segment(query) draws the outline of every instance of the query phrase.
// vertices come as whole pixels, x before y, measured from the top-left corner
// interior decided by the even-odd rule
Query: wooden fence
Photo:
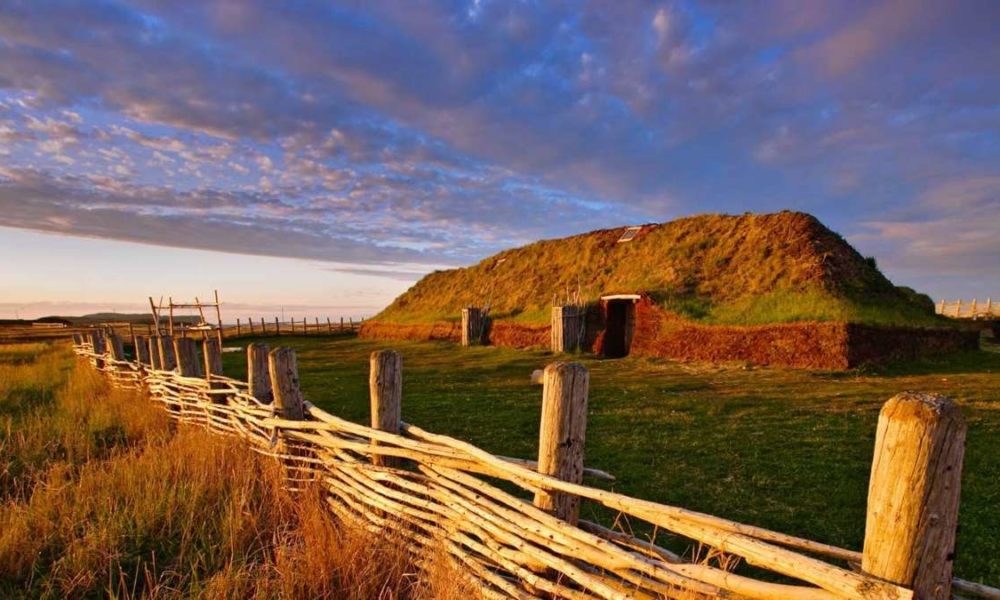
[[[262,317],[250,319],[237,319],[235,324],[224,324],[222,330],[222,338],[254,336],[299,335],[334,335],[358,331],[364,320],[351,317],[325,318],[314,317],[292,318],[285,321],[274,318],[269,320]],[[0,342],[25,341],[68,338],[77,334],[87,336],[95,329],[105,331],[110,329],[124,339],[129,339],[135,335],[153,336],[157,330],[152,323],[121,323],[86,326],[54,327],[40,327],[32,325],[6,326],[0,327]],[[200,340],[207,334],[214,335],[215,328],[203,330],[185,330],[182,334]]]
[[[967,301],[960,299],[952,302],[940,301],[936,304],[936,313],[945,316],[960,319],[993,319],[1000,318],[1000,303],[993,303],[991,298],[988,298],[984,301],[979,301],[975,299]]]
[[[335,319],[314,317],[310,318],[304,317],[300,320],[291,317],[288,321],[280,321],[277,317],[269,321],[262,317],[257,319],[252,318],[246,319],[237,318],[235,325],[224,325],[223,330],[224,337],[237,337],[251,335],[315,335],[334,334],[348,332],[357,332],[363,320],[357,320],[351,317]]]
[[[494,455],[463,441],[424,430],[401,420],[402,360],[391,350],[372,353],[370,367],[371,427],[343,420],[305,401],[298,384],[296,357],[292,349],[252,344],[247,348],[248,382],[223,376],[218,341],[135,337],[133,361],[117,335],[97,332],[74,338],[76,353],[106,374],[114,385],[144,390],[176,420],[242,439],[254,450],[284,462],[290,488],[297,489],[309,482],[322,486],[331,512],[376,532],[392,531],[406,540],[418,566],[430,556],[444,554],[490,598],[748,598],[797,600],[947,598],[954,593],[1000,599],[1000,590],[951,578],[965,424],[956,405],[943,397],[904,393],[890,400],[880,414],[872,476],[864,552],[848,550],[668,505],[658,504],[582,484],[584,477],[610,478],[609,474],[583,467],[589,376],[583,365],[557,362],[545,368],[538,462]],[[737,575],[710,560],[692,563],[655,542],[670,534],[750,564]],[[657,534],[642,538],[627,528],[614,529],[579,518],[580,502],[593,503],[620,514],[617,523],[646,524]]]

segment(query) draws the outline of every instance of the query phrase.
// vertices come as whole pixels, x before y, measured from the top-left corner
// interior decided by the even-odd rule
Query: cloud
[[[15,206],[5,220],[27,228],[64,217],[65,232],[244,250],[252,244],[238,237],[268,236],[254,251],[299,256],[348,256],[357,261],[465,262],[509,244],[627,222],[659,221],[690,212],[795,209],[811,211],[838,229],[884,235],[902,245],[908,235],[945,232],[927,229],[933,220],[979,237],[935,209],[929,199],[956,182],[1000,176],[999,48],[992,30],[998,10],[992,3],[883,0],[867,3],[777,0],[760,3],[598,1],[557,3],[372,2],[339,4],[212,0],[191,4],[152,0],[86,2],[0,5],[0,152],[9,175],[0,190],[11,207],[16,192],[36,206]],[[221,238],[204,240],[202,222],[223,223]],[[955,262],[971,250],[937,254]],[[166,235],[167,225],[199,232]],[[915,205],[924,215],[905,214]]]
[[[428,273],[428,270],[411,270],[389,269],[356,268],[350,267],[343,267],[341,268],[329,268],[328,270],[334,272],[385,278],[407,282],[415,282]]]
[[[987,281],[1000,281],[1000,234],[1000,176],[985,176],[976,178],[965,178],[941,183],[923,194],[915,205],[904,210],[862,223],[864,232],[853,237],[860,241],[881,247],[884,264],[912,273],[918,273],[923,277],[964,275],[983,278]]]

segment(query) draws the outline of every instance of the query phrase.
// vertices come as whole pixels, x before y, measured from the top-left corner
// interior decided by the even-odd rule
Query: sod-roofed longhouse
[[[565,351],[576,348],[609,356],[646,355],[695,360],[734,361],[824,369],[846,369],[862,364],[978,346],[975,334],[953,328],[936,314],[930,298],[894,285],[878,270],[874,260],[864,258],[842,238],[807,213],[783,212],[759,215],[699,215],[665,223],[601,230],[561,239],[547,240],[504,251],[469,267],[430,273],[362,327],[361,335],[369,338],[463,340],[463,312],[466,308],[466,336],[476,342],[513,347],[543,346]]]

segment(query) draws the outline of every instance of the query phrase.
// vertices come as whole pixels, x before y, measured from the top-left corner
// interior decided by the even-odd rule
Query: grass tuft
[[[86,365],[76,364],[64,346],[44,346],[9,371],[4,401],[10,403],[9,391],[47,385],[46,400],[4,415],[0,481],[0,598],[320,598],[369,599],[476,598],[476,594],[457,583],[461,579],[443,565],[422,578],[404,550],[405,545],[390,534],[376,535],[333,520],[318,491],[294,495],[285,490],[279,465],[252,452],[240,441],[192,428],[174,428],[163,410],[138,394],[115,391]],[[62,378],[46,379],[41,375],[55,370]]]

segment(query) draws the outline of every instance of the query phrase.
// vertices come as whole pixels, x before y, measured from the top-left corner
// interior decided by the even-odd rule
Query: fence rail
[[[127,357],[119,336],[97,332],[74,338],[75,352],[121,387],[145,390],[173,419],[245,440],[251,449],[284,462],[289,488],[319,483],[332,513],[376,532],[390,530],[406,540],[417,564],[442,550],[490,598],[745,598],[805,600],[948,597],[951,591],[1000,599],[1000,590],[958,580],[952,583],[951,564],[957,506],[957,487],[922,495],[914,474],[924,473],[933,485],[937,471],[960,470],[964,426],[954,404],[942,398],[900,396],[889,402],[880,417],[875,463],[901,467],[909,476],[890,471],[886,483],[909,491],[902,508],[890,493],[875,508],[883,522],[900,522],[888,541],[880,530],[867,533],[864,554],[677,507],[650,502],[582,484],[584,476],[611,477],[604,472],[583,468],[588,371],[576,363],[556,363],[545,368],[539,461],[496,456],[464,441],[424,430],[401,420],[402,359],[390,350],[371,355],[372,427],[346,421],[305,401],[299,388],[295,352],[249,344],[247,383],[222,375],[216,340],[205,340],[197,356],[190,344],[165,337],[134,340],[134,360]],[[744,559],[753,568],[737,575],[709,561],[690,563],[657,543],[658,537],[645,538],[577,518],[581,500],[620,513],[617,522],[646,523],[652,528]],[[905,417],[926,410],[938,411],[918,421],[927,426],[908,438],[899,432],[915,425]],[[910,570],[897,574],[880,563],[909,556]],[[918,446],[937,440],[952,450],[948,464],[938,463],[939,447]],[[932,511],[935,517],[932,536],[919,528]],[[936,498],[955,502],[954,509],[931,503]],[[790,583],[775,583],[774,573],[785,576]]]
[[[358,331],[364,320],[351,317],[325,318],[316,317],[299,319],[293,318],[284,321],[274,318],[269,320],[262,317],[250,319],[238,318],[234,324],[224,324],[222,328],[222,338],[257,336],[293,335],[336,335]],[[87,336],[95,329],[104,330],[111,329],[124,339],[130,339],[136,334],[150,336],[157,334],[156,327],[151,323],[135,323],[121,322],[110,325],[84,325],[61,327],[36,326],[37,324],[0,327],[0,341],[42,340],[46,339],[69,338],[77,334]],[[214,329],[184,329],[182,335],[200,340],[207,335],[214,335]]]
[[[940,315],[960,319],[991,319],[1000,318],[1000,303],[993,303],[991,298],[988,298],[984,301],[980,301],[974,298],[970,301],[960,299],[950,302],[943,300],[939,301],[936,305],[936,313]]]
[[[223,325],[223,337],[237,337],[251,335],[314,335],[333,334],[358,331],[363,320],[350,317],[331,320],[329,317],[322,319],[318,317],[297,319],[291,318],[287,321],[280,321],[276,316],[271,322],[263,318],[255,319],[237,319],[235,324]]]

